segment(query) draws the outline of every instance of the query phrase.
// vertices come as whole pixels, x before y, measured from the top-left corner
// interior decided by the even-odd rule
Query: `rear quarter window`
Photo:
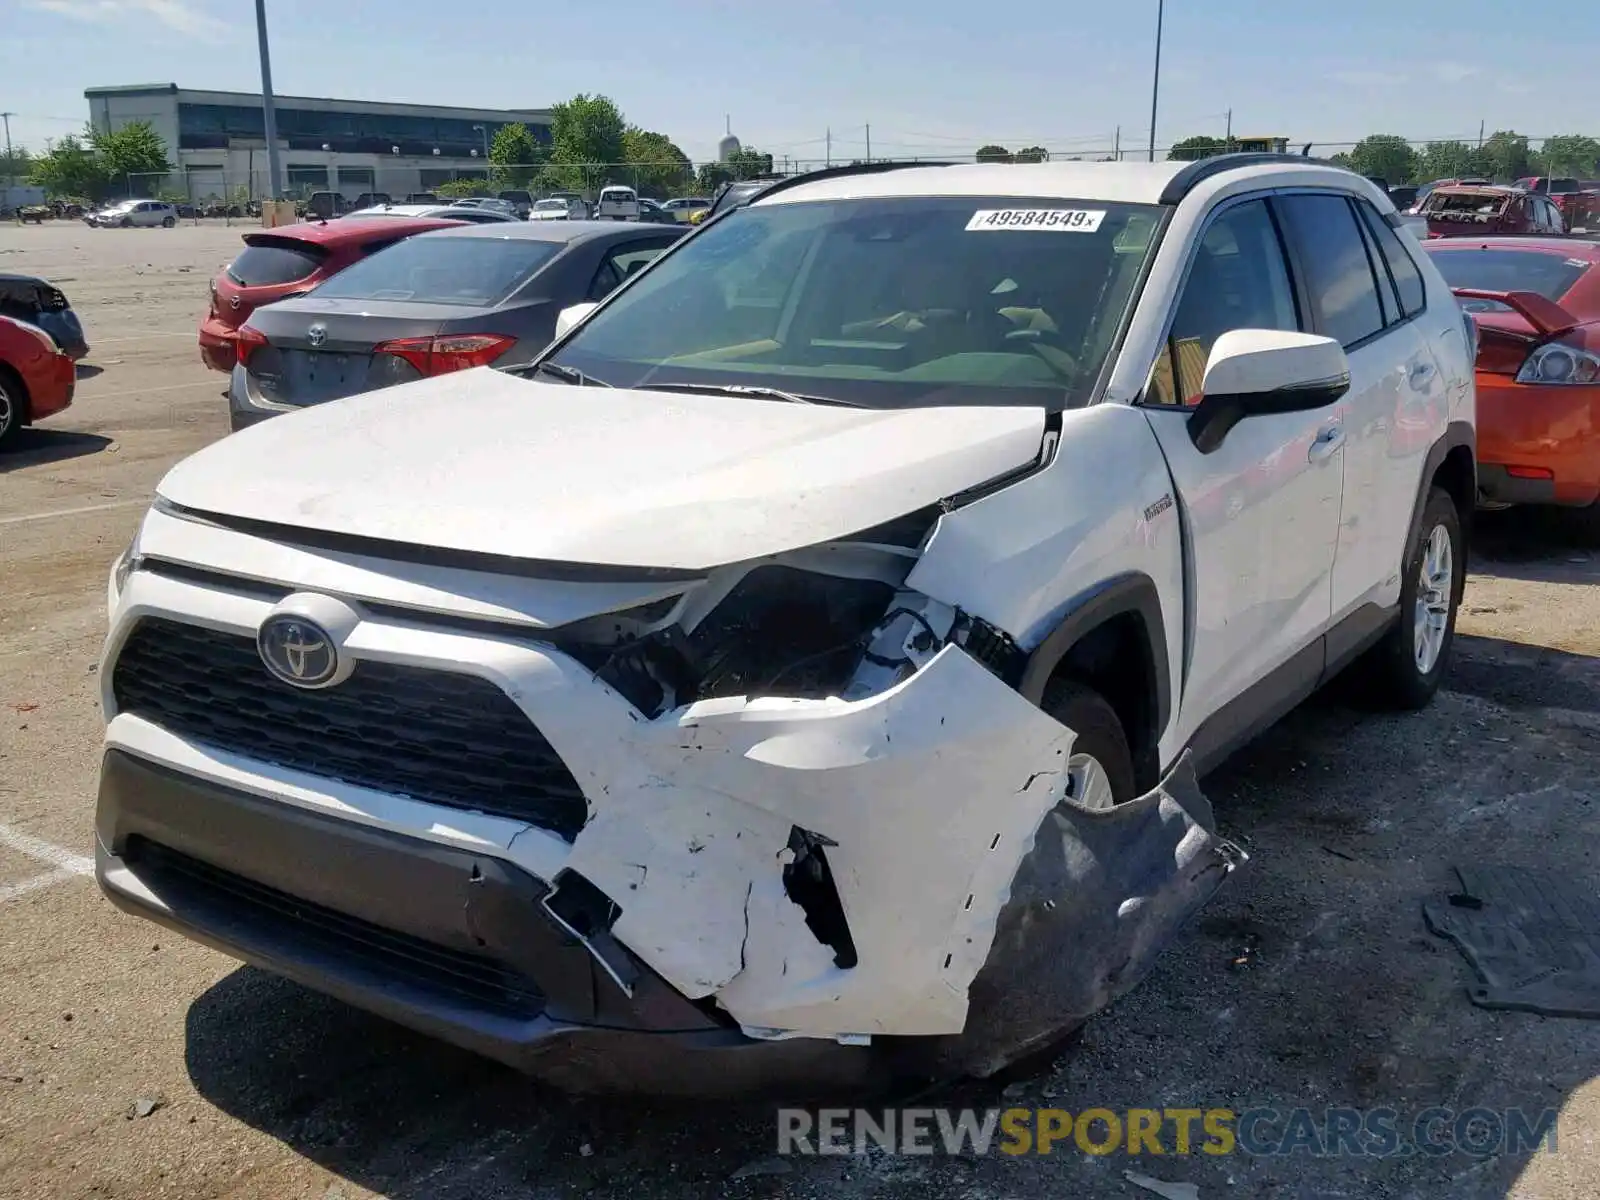
[[[227,275],[240,286],[249,287],[280,285],[299,281],[313,273],[327,257],[327,251],[307,243],[276,242],[248,245],[227,268]]]

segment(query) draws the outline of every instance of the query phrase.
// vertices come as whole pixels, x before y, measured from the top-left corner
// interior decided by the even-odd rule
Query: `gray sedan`
[[[355,263],[306,294],[257,309],[238,336],[239,361],[230,381],[231,426],[236,430],[286,411],[433,375],[485,365],[512,367],[528,362],[553,339],[557,315],[566,307],[602,298],[689,231],[686,227],[610,222],[503,222],[443,229],[409,238]]]

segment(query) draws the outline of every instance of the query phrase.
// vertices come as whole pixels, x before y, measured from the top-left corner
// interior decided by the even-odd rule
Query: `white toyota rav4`
[[[1377,701],[1420,708],[1448,662],[1475,494],[1473,327],[1374,185],[1332,165],[1249,154],[1194,163],[993,165],[836,171],[782,182],[705,225],[565,329],[531,368],[454,373],[321,406],[229,437],[174,467],[111,581],[103,679],[107,732],[97,817],[101,887],[121,907],[356,1004],[578,1089],[735,1091],[780,1082],[851,1083],[897,1071],[984,1074],[1049,1045],[1132,984],[1242,857],[1217,832],[1194,777],[1352,663]]]

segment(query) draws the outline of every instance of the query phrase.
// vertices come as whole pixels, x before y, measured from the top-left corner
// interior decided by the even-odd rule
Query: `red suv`
[[[210,309],[198,328],[202,361],[213,370],[231,372],[237,360],[236,341],[238,330],[257,307],[306,292],[355,261],[417,233],[464,224],[457,220],[387,216],[292,224],[243,235],[245,248],[211,283]]]

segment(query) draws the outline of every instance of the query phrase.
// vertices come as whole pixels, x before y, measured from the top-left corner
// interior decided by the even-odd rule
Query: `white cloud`
[[[95,22],[107,20],[134,21],[151,21],[178,32],[196,36],[217,37],[229,30],[227,24],[204,12],[191,0],[26,0],[30,7],[85,22]]]
[[[1483,74],[1482,70],[1474,66],[1457,62],[1444,61],[1426,65],[1426,70],[1437,80],[1444,83],[1460,83]]]

